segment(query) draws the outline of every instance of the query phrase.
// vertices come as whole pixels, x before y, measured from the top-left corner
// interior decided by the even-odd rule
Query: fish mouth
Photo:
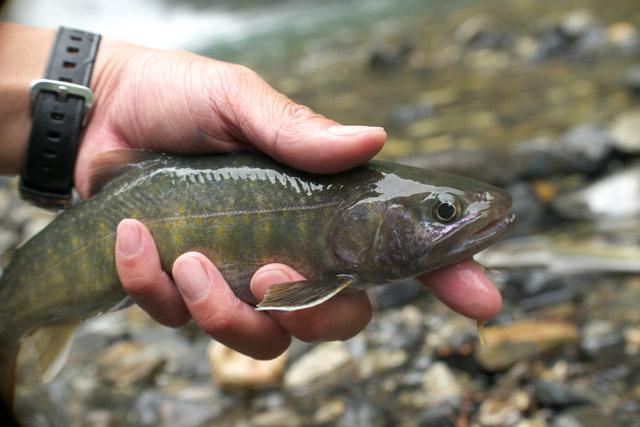
[[[492,220],[483,226],[476,230],[460,244],[453,248],[448,254],[449,259],[454,258],[457,260],[461,260],[469,258],[476,253],[486,248],[502,238],[512,229],[516,222],[516,218],[515,214],[511,213],[510,214],[502,215]]]

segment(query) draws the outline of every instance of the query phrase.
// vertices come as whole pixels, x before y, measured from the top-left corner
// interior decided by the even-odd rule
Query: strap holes
[[[51,131],[47,131],[47,139],[53,142],[59,141],[60,137],[60,132],[49,130]]]
[[[72,69],[76,67],[76,63],[75,62],[67,61],[63,61],[63,67],[67,69]]]
[[[71,83],[73,81],[69,78],[65,77],[59,77],[58,80]]]
[[[55,121],[61,121],[64,119],[65,115],[61,113],[56,112],[52,112],[50,115],[51,119]]]
[[[79,52],[79,48],[77,47],[72,46],[68,46],[67,48],[67,52],[71,54],[77,54]]]
[[[55,150],[49,149],[45,149],[44,151],[45,157],[49,158],[50,159],[54,159],[57,157],[57,153]]]
[[[72,35],[70,36],[71,40],[76,41],[80,41],[80,42],[82,41],[82,37],[81,37],[77,35]]]

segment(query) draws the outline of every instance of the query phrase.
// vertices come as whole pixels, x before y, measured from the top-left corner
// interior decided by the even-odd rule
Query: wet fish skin
[[[467,178],[376,161],[337,175],[313,175],[289,169],[261,155],[247,154],[196,157],[162,156],[143,162],[110,182],[95,196],[57,217],[49,226],[20,248],[0,279],[0,344],[11,349],[29,331],[58,322],[85,318],[107,311],[125,297],[118,280],[114,257],[115,233],[118,222],[124,218],[138,218],[148,227],[156,242],[163,267],[169,272],[176,257],[188,250],[199,250],[214,262],[238,297],[252,305],[256,302],[248,287],[252,274],[261,266],[271,262],[282,262],[291,266],[308,278],[323,283],[334,281],[340,275],[348,275],[355,286],[361,288],[405,279],[469,257],[503,235],[512,221],[504,217],[511,203],[508,194],[497,188]],[[434,221],[432,210],[443,197],[458,203],[461,213],[460,218],[450,223]],[[487,231],[477,232],[492,223]]]

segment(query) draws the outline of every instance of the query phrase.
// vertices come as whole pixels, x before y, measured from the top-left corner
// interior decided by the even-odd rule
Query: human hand
[[[369,160],[383,145],[386,135],[380,127],[342,126],[295,103],[277,92],[247,68],[181,52],[154,51],[126,45],[110,45],[101,47],[108,53],[98,59],[95,89],[98,102],[79,151],[75,179],[80,194],[87,197],[91,160],[101,152],[124,148],[142,148],[171,152],[222,152],[253,147],[290,166],[317,173],[337,172]],[[123,286],[136,302],[161,323],[177,327],[192,317],[202,330],[228,346],[257,358],[274,358],[288,347],[291,335],[306,341],[345,339],[358,333],[369,321],[372,309],[364,292],[342,293],[318,307],[291,313],[260,313],[235,297],[214,265],[200,253],[187,253],[176,259],[170,276],[162,270],[155,245],[147,229],[139,221],[125,220],[119,225],[116,252],[117,269]],[[421,278],[440,299],[459,312],[475,319],[490,319],[498,310],[501,302],[499,293],[475,264],[467,262]],[[272,264],[259,269],[252,279],[251,290],[258,300],[262,298],[268,286],[275,283],[302,278],[297,272],[282,264]]]

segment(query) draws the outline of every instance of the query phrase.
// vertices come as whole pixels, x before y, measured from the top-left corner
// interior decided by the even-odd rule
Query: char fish
[[[59,338],[66,325],[107,311],[125,299],[116,273],[114,251],[116,226],[122,218],[137,218],[147,225],[155,240],[165,269],[170,272],[173,261],[187,250],[201,251],[215,263],[239,298],[264,310],[294,310],[317,305],[347,287],[360,288],[400,281],[466,259],[503,236],[514,222],[508,211],[511,201],[507,193],[495,187],[463,177],[400,165],[375,161],[337,175],[316,175],[290,169],[256,153],[186,157],[135,151],[117,151],[104,155],[98,162],[92,188],[102,187],[94,196],[58,216],[50,225],[18,249],[0,281],[0,389],[6,402],[12,399],[14,361],[22,338],[40,328],[50,328],[45,351],[54,355],[65,340]],[[280,262],[290,265],[307,277],[306,281],[273,285],[259,305],[249,290],[250,277],[262,264]],[[44,361],[51,364],[53,357],[45,356]]]

